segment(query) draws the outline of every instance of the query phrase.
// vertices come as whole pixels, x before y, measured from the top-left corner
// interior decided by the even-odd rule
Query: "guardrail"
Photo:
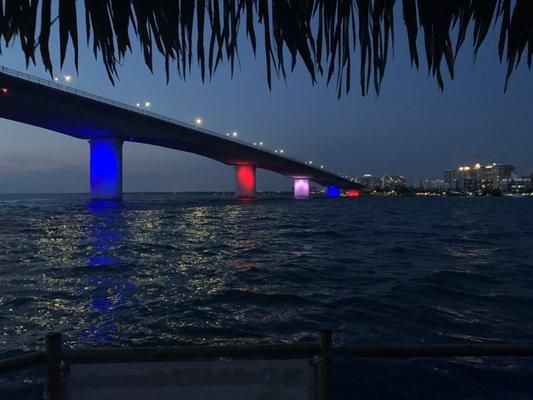
[[[208,346],[113,348],[61,349],[61,333],[53,332],[46,335],[44,350],[30,353],[21,356],[0,360],[0,373],[7,373],[42,364],[46,365],[45,388],[45,399],[61,399],[61,369],[63,363],[130,363],[176,361],[207,359],[250,359],[282,359],[314,357],[317,368],[316,400],[326,400],[330,398],[331,386],[332,339],[331,331],[321,331],[318,336],[316,344],[286,344],[278,345],[266,344],[244,345]],[[422,345],[355,345],[334,349],[334,353],[359,358],[450,358],[473,357],[533,357],[533,344],[424,344]]]
[[[88,92],[65,85],[11,69],[4,66],[0,66],[0,73],[29,81],[34,83],[77,95],[86,98],[110,105],[115,107],[149,116],[181,127],[185,127],[194,130],[219,138],[230,141],[235,142],[253,149],[266,152],[277,157],[299,163],[318,172],[327,173],[341,179],[350,180],[337,173],[319,168],[298,159],[269,149],[261,146],[255,146],[251,143],[238,139],[229,139],[225,136],[219,133],[191,124],[150,111],[143,108],[137,107],[123,103]]]

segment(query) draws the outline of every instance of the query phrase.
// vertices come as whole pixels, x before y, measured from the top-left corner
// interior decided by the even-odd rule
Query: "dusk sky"
[[[301,64],[287,79],[287,83],[274,79],[272,92],[268,89],[261,49],[256,60],[247,42],[240,49],[241,64],[232,79],[226,64],[221,67],[211,81],[201,82],[197,68],[193,68],[193,75],[183,82],[174,72],[167,87],[160,59],[156,64],[154,76],[150,74],[136,45],[119,70],[120,80],[113,88],[103,68],[80,38],[80,69],[77,77],[71,57],[58,75],[73,75],[71,86],[132,105],[140,101],[150,101],[154,112],[192,123],[197,116],[204,119],[206,128],[223,133],[235,130],[241,139],[252,142],[262,140],[269,149],[283,148],[288,155],[322,164],[343,174],[359,176],[364,173],[405,175],[411,183],[416,178],[443,177],[443,170],[464,163],[493,162],[514,164],[520,176],[533,172],[533,107],[533,75],[523,64],[512,76],[508,92],[503,94],[506,66],[499,64],[496,45],[497,35],[493,32],[483,46],[476,62],[472,61],[471,40],[466,42],[458,61],[455,81],[447,80],[444,93],[440,92],[434,79],[428,76],[424,63],[418,72],[410,66],[403,25],[396,28],[395,57],[390,60],[379,97],[372,94],[362,98],[358,86],[354,86],[351,93],[338,100],[335,86],[326,87],[324,79],[314,88]],[[0,192],[88,192],[88,142],[42,129],[1,119],[0,124]],[[124,148],[124,191],[188,191],[233,190],[233,168],[193,154],[140,144],[125,143]],[[258,171],[257,190],[290,189],[292,181],[272,173]],[[4,50],[0,64],[25,72],[24,55],[16,48]],[[40,63],[29,68],[28,73],[49,79]],[[359,74],[354,70],[354,82]]]

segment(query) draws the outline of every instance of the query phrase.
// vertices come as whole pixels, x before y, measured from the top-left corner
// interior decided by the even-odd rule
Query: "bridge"
[[[43,128],[89,141],[90,145],[90,186],[92,199],[117,200],[122,199],[122,146],[124,141],[155,145],[201,155],[235,168],[235,195],[239,198],[255,197],[256,169],[260,168],[278,173],[293,179],[294,197],[309,197],[311,181],[326,187],[329,195],[333,197],[338,196],[342,190],[355,195],[367,189],[353,180],[311,164],[265,148],[217,133],[136,107],[121,103],[50,81],[0,66],[0,117]]]

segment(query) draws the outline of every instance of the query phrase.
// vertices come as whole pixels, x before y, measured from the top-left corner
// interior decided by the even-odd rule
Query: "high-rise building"
[[[358,179],[359,183],[360,183],[368,187],[373,188],[380,186],[380,180],[378,177],[374,176],[371,174],[364,174],[363,176]]]
[[[401,175],[394,175],[374,176],[371,174],[364,174],[363,176],[358,178],[357,181],[362,184],[371,188],[376,189],[388,189],[393,190],[402,187],[406,186],[406,178]]]
[[[523,193],[531,191],[531,180],[527,177],[519,177],[514,175],[509,178],[505,178],[500,180],[499,185],[499,189],[505,192],[517,193]]]
[[[510,178],[515,169],[512,165],[492,163],[484,166],[479,163],[469,166],[461,166],[454,170],[445,170],[444,175],[445,181],[450,189],[455,190],[472,192],[498,189],[502,180]]]
[[[421,190],[438,191],[442,191],[448,189],[449,189],[449,185],[445,180],[435,179],[418,179],[416,180],[415,181],[415,189]]]
[[[444,171],[444,181],[447,185],[448,189],[456,190],[458,189],[457,184],[459,176],[458,171],[458,170],[453,169],[449,169]]]
[[[398,175],[386,175],[382,177],[381,178],[381,185],[379,185],[383,188],[395,188],[406,185],[406,179],[404,176]]]

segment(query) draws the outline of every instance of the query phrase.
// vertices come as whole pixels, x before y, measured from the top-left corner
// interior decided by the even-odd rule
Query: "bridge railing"
[[[261,146],[256,146],[251,143],[238,139],[228,138],[224,135],[204,128],[150,111],[143,108],[134,106],[107,98],[49,80],[41,78],[2,66],[0,66],[1,73],[53,88],[59,90],[70,93],[126,110],[142,114],[161,120],[168,122],[181,127],[185,127],[194,130],[219,138],[230,141],[235,142],[253,149],[266,152],[278,157],[296,162],[304,165],[319,172],[329,174],[338,178],[349,180],[340,174],[327,170],[316,167],[296,158],[272,150]]]

